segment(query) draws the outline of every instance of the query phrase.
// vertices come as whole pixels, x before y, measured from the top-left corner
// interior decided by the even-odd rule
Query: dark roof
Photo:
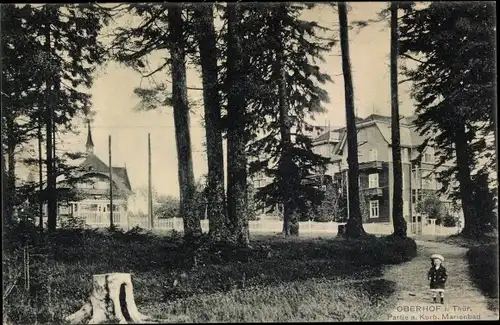
[[[101,159],[94,154],[93,153],[89,153],[86,158],[80,166],[83,167],[85,172],[100,173],[104,174],[109,175],[109,170],[108,165],[104,163]],[[126,167],[112,167],[113,180],[116,180],[129,191],[131,191],[131,186]]]
[[[131,190],[131,186],[127,171],[126,167],[112,167],[113,173],[122,178],[126,186],[129,190]]]
[[[416,147],[424,142],[425,137],[421,137],[414,124],[416,117],[414,116],[409,116],[401,119],[400,126],[401,145],[407,147]],[[373,114],[357,122],[357,124],[371,122],[373,122],[380,131],[385,141],[389,144],[391,144],[391,117],[375,114]],[[344,144],[345,128],[337,130],[342,132],[339,137],[341,140],[337,145],[333,152],[339,152],[342,148]]]
[[[324,133],[318,136],[318,137],[313,140],[314,142],[325,141],[330,139],[330,134],[329,134],[330,132],[328,131]]]

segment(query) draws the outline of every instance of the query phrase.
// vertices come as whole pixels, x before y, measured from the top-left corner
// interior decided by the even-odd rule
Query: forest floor
[[[86,231],[62,230],[53,235],[30,240],[30,282],[28,290],[23,282],[23,251],[16,235],[4,242],[4,321],[13,324],[62,324],[64,317],[78,310],[87,299],[90,292],[92,275],[113,272],[132,273],[135,300],[141,313],[166,322],[274,322],[307,321],[367,321],[385,318],[408,291],[426,294],[425,272],[428,268],[428,251],[432,250],[429,245],[447,245],[438,243],[419,242],[419,254],[416,258],[415,243],[411,240],[399,242],[386,238],[373,237],[361,240],[346,240],[326,235],[321,238],[284,238],[280,236],[262,235],[252,236],[251,248],[239,248],[214,245],[203,239],[199,243],[185,244],[178,233],[162,236],[132,232]],[[453,265],[453,248],[449,251],[442,252],[450,263],[450,300],[457,296],[456,279],[467,276],[464,264]],[[400,281],[399,274],[408,274],[408,280]],[[456,260],[463,258],[463,251],[457,250]],[[423,279],[418,273],[425,269]]]

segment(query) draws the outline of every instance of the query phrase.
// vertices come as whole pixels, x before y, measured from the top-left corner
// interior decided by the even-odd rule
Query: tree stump
[[[151,322],[150,318],[140,313],[137,308],[134,298],[130,273],[109,273],[105,274],[93,275],[93,290],[89,298],[89,301],[84,304],[81,309],[66,318],[67,321],[72,324],[81,324],[88,319],[88,324],[100,324],[111,321],[121,324]]]
[[[337,236],[345,237],[346,235],[346,225],[338,225],[338,229]]]

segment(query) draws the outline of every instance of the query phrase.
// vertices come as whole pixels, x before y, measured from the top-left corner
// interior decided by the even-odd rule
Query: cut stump
[[[338,229],[337,234],[338,236],[345,237],[346,235],[346,225],[338,225]]]
[[[76,312],[65,319],[72,324],[80,324],[84,323],[93,324],[101,324],[105,322],[110,322],[122,324],[137,323],[151,323],[151,319],[138,311],[134,298],[130,273],[110,273],[106,274],[93,275],[93,290],[87,302]]]

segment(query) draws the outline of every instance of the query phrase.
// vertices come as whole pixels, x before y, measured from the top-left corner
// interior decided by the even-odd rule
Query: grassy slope
[[[12,323],[60,323],[63,317],[77,310],[89,296],[92,274],[112,272],[127,272],[132,274],[136,302],[142,312],[175,322],[254,321],[369,320],[384,312],[393,300],[394,284],[380,278],[382,265],[399,263],[408,258],[403,256],[406,252],[397,250],[395,244],[385,240],[373,238],[361,241],[350,241],[331,239],[286,239],[268,236],[254,238],[251,249],[240,249],[203,244],[187,245],[180,238],[130,234],[99,235],[94,232],[75,233],[66,231],[34,243],[31,249],[31,280],[29,293],[23,291],[22,278],[4,301],[4,310]],[[9,287],[14,283],[15,274],[22,270],[22,253],[16,240],[11,238],[5,250],[4,268],[5,281]]]

